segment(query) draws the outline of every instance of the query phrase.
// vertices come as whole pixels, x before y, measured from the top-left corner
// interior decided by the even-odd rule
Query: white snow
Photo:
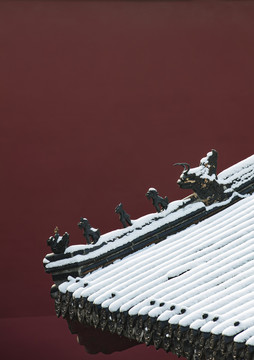
[[[154,188],[152,187],[148,189],[148,192],[153,191],[157,192],[158,191]]]
[[[155,245],[150,246],[108,266],[97,270],[80,279],[70,278],[59,287],[62,292],[71,291],[76,299],[81,296],[112,311],[128,311],[130,315],[147,315],[174,324],[178,324],[207,332],[226,335],[235,337],[235,341],[254,345],[254,206],[254,195],[250,195],[224,210],[203,221],[169,237],[165,240]],[[218,317],[218,321],[213,321],[214,317]],[[170,217],[175,215],[171,212]]]
[[[244,195],[240,201],[213,216],[174,235],[159,243],[147,247],[111,264],[104,268],[100,268],[82,278],[70,278],[58,287],[62,293],[71,292],[75,298],[87,297],[89,301],[107,308],[111,311],[128,311],[130,315],[148,315],[162,321],[166,321],[206,332],[234,336],[234,341],[254,346],[254,199],[254,195]],[[73,263],[77,263],[98,257],[162,226],[201,209],[211,210],[219,204],[214,204],[207,207],[201,202],[188,204],[189,198],[172,202],[164,212],[148,214],[132,222],[132,226],[122,229],[115,230],[101,236],[96,245],[77,245],[68,247],[64,253],[71,254],[71,258],[51,262],[45,258],[43,262],[47,270]],[[230,199],[220,203],[219,206],[229,204],[239,187],[254,179],[254,155],[219,173],[217,181],[225,185],[232,184],[233,193]],[[195,172],[204,177],[208,177],[208,167],[201,166],[190,169],[189,173]],[[73,255],[74,251],[90,249],[98,245],[102,247],[85,255]],[[201,164],[207,162],[207,157],[201,160]],[[215,179],[215,174],[208,178]]]
[[[233,182],[233,189],[244,183],[248,180],[252,178],[254,178],[254,155],[251,156],[236,164],[230,167],[218,174],[218,179],[220,183],[229,183]]]
[[[206,207],[202,202],[188,205],[183,209],[178,209],[184,204],[188,203],[188,198],[185,199],[172,202],[168,205],[168,208],[160,213],[154,213],[146,215],[138,219],[132,221],[132,226],[122,229],[115,230],[102,235],[101,236],[96,244],[73,245],[68,247],[65,251],[66,254],[93,248],[95,246],[101,245],[101,248],[86,255],[75,255],[70,258],[51,262],[46,259],[43,262],[47,269],[51,269],[73,263],[76,263],[96,257],[118,247],[128,243],[138,237],[156,229],[156,228],[194,211]],[[234,165],[220,173],[217,181],[224,184],[233,183],[232,188],[234,190],[247,181],[253,178],[254,181],[254,154],[248,158]],[[198,166],[200,167],[190,169],[189,173],[196,172],[200,175],[211,178],[214,181],[214,175],[208,177],[208,169],[204,166]],[[233,192],[231,198],[220,203],[221,206],[225,205],[230,202],[235,195]],[[216,203],[206,208],[209,210],[219,205]],[[206,163],[207,157],[201,159],[201,164]],[[206,155],[211,156],[211,152]]]
[[[114,231],[101,236],[99,240],[96,244],[97,245],[105,243],[102,247],[94,251],[84,255],[74,255],[73,257],[52,262],[46,264],[46,268],[51,269],[59,266],[63,266],[72,263],[76,263],[100,256],[100,255],[112,250],[134,240],[138,237],[146,234],[162,226],[194,212],[199,209],[205,208],[205,205],[201,202],[193,203],[179,209],[179,206],[183,205],[188,200],[181,200],[179,201],[175,201],[169,204],[168,209],[160,213],[155,213],[144,216],[136,220],[132,220],[132,226],[124,229]],[[66,249],[65,253],[71,253],[77,250],[84,250],[94,245],[75,245]],[[118,235],[122,235],[121,239]]]

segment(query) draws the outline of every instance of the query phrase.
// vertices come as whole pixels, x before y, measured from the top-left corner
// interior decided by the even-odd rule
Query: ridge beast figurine
[[[149,188],[149,189],[146,194],[146,196],[149,200],[152,199],[152,201],[153,205],[158,213],[162,211],[163,210],[167,209],[168,205],[169,202],[167,197],[163,198],[160,196],[155,188]]]
[[[59,254],[64,253],[65,249],[68,247],[69,243],[69,235],[66,231],[65,234],[62,236],[60,236],[58,231],[59,231],[58,227],[57,226],[54,230],[54,236],[51,236],[47,241],[47,245],[51,247],[52,252],[55,254]]]
[[[216,150],[213,150],[207,154],[207,156],[201,159],[199,167],[191,169],[189,163],[177,163],[173,165],[180,165],[184,167],[184,169],[177,183],[183,189],[192,189],[198,198],[202,200],[207,206],[217,201],[222,201],[226,199],[230,196],[232,192],[225,192],[227,189],[227,185],[218,182],[218,179],[216,174],[217,166],[217,159],[218,155]]]
[[[77,226],[81,229],[83,229],[83,234],[86,239],[88,245],[89,244],[94,244],[99,240],[100,236],[100,234],[99,229],[96,229],[92,227],[91,226],[86,218],[82,218],[81,216],[80,221]]]
[[[127,214],[123,208],[122,203],[120,203],[120,204],[116,206],[115,211],[115,213],[119,214],[119,218],[124,228],[128,226],[128,225],[131,226],[132,224],[132,222],[131,222],[129,214]]]

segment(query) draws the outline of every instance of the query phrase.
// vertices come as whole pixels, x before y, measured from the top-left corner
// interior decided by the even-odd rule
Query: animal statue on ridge
[[[163,198],[159,195],[157,190],[154,188],[149,188],[146,194],[146,196],[149,200],[152,199],[152,201],[153,205],[158,213],[162,211],[162,210],[166,210],[168,206],[169,202],[167,197]]]
[[[132,224],[129,214],[127,214],[123,208],[122,203],[120,203],[120,204],[116,206],[115,211],[115,213],[119,214],[119,218],[124,228],[128,226],[128,225],[131,226]]]
[[[218,182],[218,178],[216,173],[217,169],[217,159],[218,155],[216,150],[213,150],[207,154],[207,156],[201,159],[199,167],[191,169],[189,163],[177,163],[173,165],[179,165],[185,167],[177,182],[181,189],[192,189],[198,198],[203,201],[207,205],[209,205],[216,201],[222,201],[226,199],[231,195],[229,190],[226,194],[224,190],[227,190],[227,185]]]
[[[100,236],[100,234],[99,229],[96,229],[92,227],[91,226],[86,218],[82,218],[81,216],[80,221],[77,226],[81,229],[83,229],[83,234],[86,239],[88,245],[89,244],[94,244],[99,240]]]

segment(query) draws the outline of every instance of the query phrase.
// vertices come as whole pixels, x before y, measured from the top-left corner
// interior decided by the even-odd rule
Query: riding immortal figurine
[[[65,249],[68,247],[69,243],[69,235],[67,232],[62,236],[59,235],[59,230],[57,226],[54,230],[54,236],[51,236],[47,241],[47,245],[50,246],[54,254],[59,254],[64,253]]]

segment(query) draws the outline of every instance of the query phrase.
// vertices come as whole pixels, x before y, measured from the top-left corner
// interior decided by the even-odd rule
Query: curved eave
[[[167,350],[191,359],[194,352],[208,355],[209,351],[214,351],[214,358],[220,360],[228,354],[237,353],[247,359],[253,348],[254,328],[254,277],[253,273],[254,257],[254,195],[250,195],[213,216],[176,234],[170,236],[162,242],[146,248],[83,277],[70,278],[58,287],[59,295],[56,299],[57,316],[76,318],[79,322],[110,331],[147,344],[152,344],[157,348],[161,347]]]

